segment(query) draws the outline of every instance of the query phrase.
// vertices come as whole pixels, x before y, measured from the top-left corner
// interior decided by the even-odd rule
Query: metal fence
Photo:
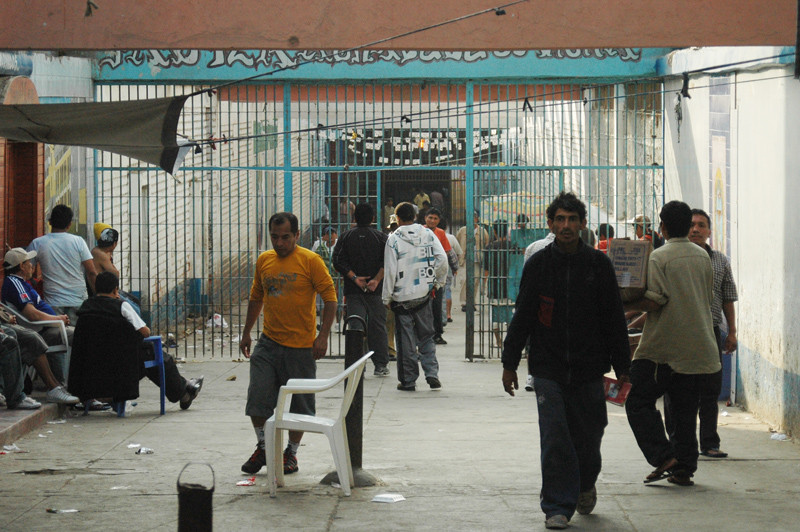
[[[474,235],[473,210],[491,242],[468,241],[464,261],[477,267],[465,268],[454,292],[454,309],[467,304],[467,343],[467,356],[490,357],[499,355],[498,343],[510,318],[525,245],[546,234],[545,206],[559,190],[573,190],[589,207],[589,229],[609,222],[620,237],[633,234],[626,220],[642,212],[652,219],[663,201],[663,108],[660,84],[634,84],[585,87],[567,85],[408,83],[390,84],[259,84],[228,87],[188,98],[178,131],[189,139],[206,141],[203,151],[190,156],[174,178],[150,166],[108,153],[96,153],[92,219],[114,225],[122,234],[115,256],[123,288],[140,298],[146,320],[182,356],[238,357],[237,346],[256,257],[269,246],[266,222],[275,211],[292,210],[301,221],[301,246],[312,247],[327,226],[340,233],[350,227],[352,206],[365,200],[374,206],[380,226],[385,227],[383,208],[391,196],[395,205],[423,191],[442,209],[452,234],[465,225]],[[203,87],[164,85],[99,85],[96,101],[150,98],[193,92]],[[343,338],[333,333],[332,355],[343,354]],[[473,305],[461,298],[461,284]]]

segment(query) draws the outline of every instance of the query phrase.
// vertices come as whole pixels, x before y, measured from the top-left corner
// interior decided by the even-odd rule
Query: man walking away
[[[333,266],[344,278],[344,293],[346,298],[348,315],[357,315],[363,318],[367,324],[366,336],[369,349],[375,352],[372,358],[375,367],[374,376],[388,376],[388,346],[386,326],[386,308],[382,302],[382,294],[384,271],[384,253],[387,235],[371,227],[375,212],[368,203],[361,203],[356,206],[354,216],[357,227],[345,231],[339,239],[332,258]],[[362,326],[359,321],[355,320],[349,324],[355,329],[361,330]]]
[[[428,229],[414,222],[414,209],[410,203],[402,202],[397,206],[396,213],[399,225],[396,231],[389,236],[385,250],[384,263],[385,274],[382,295],[383,302],[394,312],[396,321],[396,342],[398,381],[398,391],[415,391],[421,363],[427,382],[432,390],[442,388],[438,376],[438,363],[436,356],[431,299],[431,290],[444,286],[447,274],[447,257],[437,237]]]
[[[660,213],[662,232],[667,243],[652,252],[648,262],[647,291],[642,299],[626,304],[626,310],[642,310],[647,312],[642,336],[631,365],[631,389],[625,406],[629,424],[648,463],[657,468],[646,477],[645,483],[667,478],[670,482],[683,486],[693,485],[692,477],[697,468],[698,449],[695,431],[701,382],[720,369],[719,355],[714,337],[711,309],[713,298],[713,277],[710,258],[706,252],[687,239],[693,215],[688,205],[679,201],[671,201],[664,205]],[[671,421],[668,437],[655,401],[664,394]]]

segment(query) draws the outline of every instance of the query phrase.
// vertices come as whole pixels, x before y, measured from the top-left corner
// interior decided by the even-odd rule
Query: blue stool
[[[144,361],[144,367],[149,368],[158,367],[160,378],[160,414],[164,416],[165,412],[166,391],[165,384],[165,371],[162,347],[162,338],[159,336],[151,336],[144,339],[145,342],[152,342],[155,356],[153,361]],[[126,401],[113,404],[114,409],[117,413],[118,417],[125,417]]]

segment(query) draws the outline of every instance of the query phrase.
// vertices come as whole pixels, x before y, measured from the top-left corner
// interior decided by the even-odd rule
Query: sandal
[[[681,486],[692,486],[695,484],[691,479],[691,474],[684,471],[677,471],[667,478],[668,482]]]
[[[728,453],[721,451],[718,449],[709,449],[701,451],[702,455],[707,457],[714,458],[724,458],[728,456]]]
[[[671,469],[678,465],[678,461],[674,458],[670,458],[646,477],[643,482],[647,484],[667,479],[672,476]]]

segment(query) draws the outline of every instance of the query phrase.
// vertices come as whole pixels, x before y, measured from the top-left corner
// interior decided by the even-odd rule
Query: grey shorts
[[[279,388],[292,378],[316,378],[316,365],[311,348],[293,348],[282,346],[261,333],[250,358],[250,379],[245,413],[247,416],[268,418],[272,416],[277,401]],[[293,413],[315,416],[315,394],[298,394],[292,396],[290,410]]]
[[[19,345],[21,358],[24,364],[29,365],[33,365],[36,359],[47,351],[48,346],[40,335],[34,331],[18,325],[6,325],[16,331],[17,341]]]

